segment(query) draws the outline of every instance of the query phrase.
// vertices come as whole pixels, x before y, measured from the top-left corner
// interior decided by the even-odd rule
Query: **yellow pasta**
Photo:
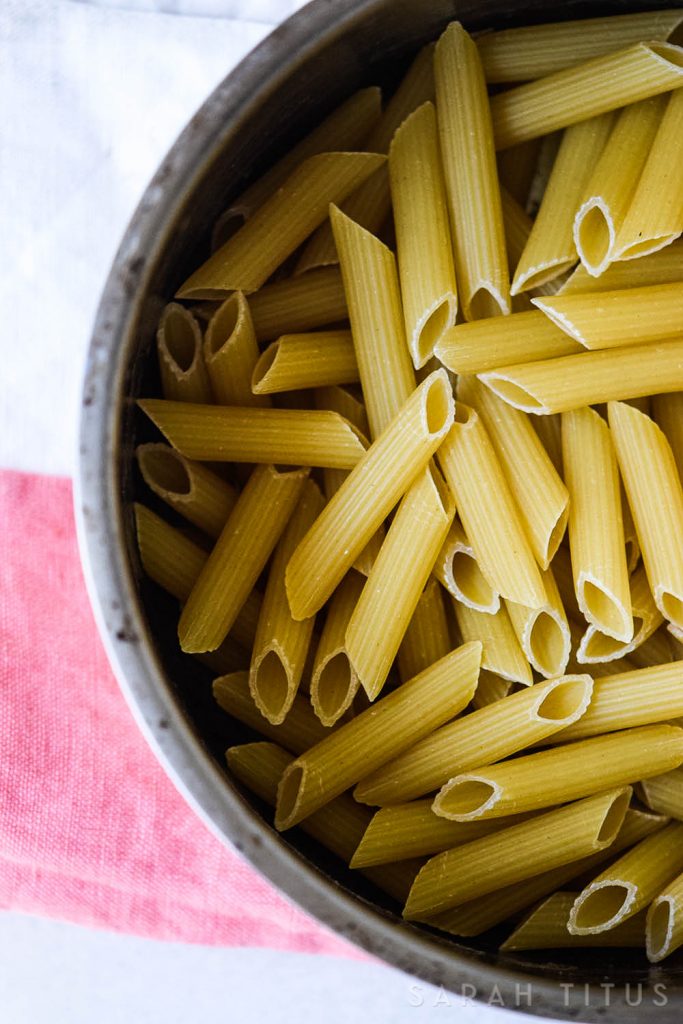
[[[438,452],[438,460],[448,484],[454,494],[460,519],[477,558],[480,569],[492,588],[503,597],[532,608],[542,607],[546,601],[545,589],[513,497],[490,440],[478,414],[462,402],[458,402],[454,424]]]
[[[572,934],[581,935],[599,934],[612,929],[648,906],[654,897],[683,870],[683,823],[675,822],[643,840],[595,878],[576,898],[569,915],[568,928]]]
[[[264,286],[250,296],[249,303],[256,336],[259,342],[276,338],[284,333],[305,332],[347,320],[347,308],[341,275],[337,267],[315,269],[306,274],[273,282]]]
[[[683,874],[679,876],[668,884],[656,897],[648,910],[646,924],[646,950],[648,958],[652,963],[658,963],[683,945]]]
[[[557,892],[549,897],[526,917],[500,946],[501,951],[592,947],[631,947],[642,948],[645,938],[645,912],[643,911],[599,935],[577,935],[568,931],[567,925],[571,909],[578,894],[571,892]]]
[[[539,209],[527,242],[517,264],[511,290],[514,295],[551,281],[572,267],[578,258],[573,235],[574,217],[583,197],[592,168],[604,150],[613,122],[611,111],[572,125],[564,133]]]
[[[268,398],[252,393],[251,379],[259,354],[255,333],[247,300],[241,292],[236,292],[222,303],[209,321],[203,347],[204,359],[209,376],[213,398],[218,404],[245,406],[269,406]]]
[[[311,676],[310,697],[314,711],[324,725],[333,725],[350,706],[360,685],[359,677],[350,659],[345,640],[347,626],[363,590],[364,580],[360,574],[351,569],[333,595],[326,615],[325,624],[315,653]]]
[[[532,667],[547,679],[561,675],[565,672],[571,652],[571,635],[568,620],[550,567],[542,573],[542,578],[546,597],[543,605],[538,608],[529,608],[514,602],[506,601],[506,608],[522,651]]]
[[[374,773],[363,778],[354,791],[354,796],[361,802],[383,806],[402,803],[437,789],[459,772],[474,768],[485,762],[499,761],[560,731],[579,721],[590,705],[593,683],[588,675],[573,675],[541,683],[510,695],[475,712],[470,713],[441,728]]]
[[[623,786],[674,768],[683,762],[683,729],[667,725],[648,725],[588,739],[525,756],[500,764],[457,775],[442,787],[434,801],[433,808],[436,813],[456,821],[465,821],[523,812],[583,798],[610,787]]]
[[[652,416],[665,435],[670,445],[680,477],[683,479],[683,394],[672,394],[654,395],[652,402]],[[680,256],[683,260],[683,250]]]
[[[599,57],[498,94],[490,102],[496,148],[504,149],[540,135],[546,134],[598,115],[680,87],[683,82],[683,52],[680,47],[667,43],[640,43],[605,56]]]
[[[330,734],[330,729],[324,727],[315,715],[307,698],[300,693],[295,696],[287,716],[281,724],[275,725],[268,721],[261,713],[254,702],[249,687],[249,673],[245,671],[230,674],[215,679],[213,685],[213,697],[222,710],[240,722],[261,735],[281,745],[294,754],[298,754],[313,746]]]
[[[220,533],[238,497],[235,488],[202,464],[187,459],[166,445],[158,443],[147,443],[137,447],[136,456],[143,479],[153,492],[175,510],[211,537],[216,538]]]
[[[283,184],[227,242],[187,279],[177,293],[180,298],[214,298],[232,290],[255,291],[325,218],[330,202],[340,202],[386,160],[381,154],[359,153],[327,153],[311,157],[295,168]],[[306,196],[306,202],[299,201],[301,196]]]
[[[355,783],[364,773],[375,769],[452,718],[468,704],[474,692],[479,670],[481,645],[475,643],[462,646],[336,730],[331,735],[299,757],[286,771],[279,786],[275,822],[279,830],[290,828],[314,812]],[[422,713],[414,714],[419,705]]]
[[[625,403],[612,402],[609,406],[609,420],[625,487],[639,538],[645,569],[655,603],[665,618],[683,627],[683,557],[677,537],[683,520],[683,489],[669,444],[661,430],[651,419]]]
[[[510,312],[510,293],[505,238],[488,97],[476,46],[470,36],[457,21],[447,27],[436,45],[434,69],[440,141],[455,249],[456,270],[461,308],[466,321]]]
[[[463,639],[467,641],[479,640],[483,643],[482,668],[510,682],[516,682],[529,687],[533,681],[531,669],[519,643],[505,606],[501,606],[494,614],[481,612],[458,601],[453,601],[453,606],[458,626]]]
[[[435,576],[456,600],[477,611],[494,614],[500,609],[500,597],[493,589],[483,575],[476,561],[473,549],[466,536],[459,522],[455,520],[438,555],[433,570]]]
[[[577,652],[578,663],[586,665],[602,662],[610,662],[628,655],[632,655],[641,648],[662,624],[664,620],[661,613],[655,604],[644,568],[641,566],[631,575],[630,582],[631,607],[633,619],[633,637],[627,642],[617,640],[599,630],[593,625],[589,625],[580,641]]]
[[[300,389],[352,383],[358,380],[358,366],[349,330],[334,330],[302,334],[284,335],[272,343],[263,353],[254,365],[251,383],[255,393],[261,395]]]
[[[434,104],[426,103],[417,109],[396,132],[389,151],[389,171],[396,235],[396,244],[406,336],[412,360],[416,368],[422,367],[431,356],[444,331],[455,322],[457,310],[457,290],[443,174],[440,159]]]
[[[437,470],[429,467],[417,477],[400,504],[347,627],[345,645],[352,665],[370,699],[374,700],[382,688],[455,514],[453,498]]]
[[[624,108],[619,114],[611,134],[600,157],[591,169],[582,199],[574,220],[573,231],[575,246],[583,265],[590,275],[598,277],[606,270],[613,258],[616,237],[622,225],[656,133],[665,103],[665,96],[656,96]]]
[[[539,157],[540,143],[539,139],[533,139],[516,147],[506,150],[499,154],[497,159],[499,180],[501,184],[501,197],[503,201],[503,212],[505,218],[505,192],[514,199],[520,208],[525,208],[528,200]],[[476,41],[482,57],[481,38]]]
[[[533,80],[635,43],[651,40],[667,40],[683,21],[680,9],[663,10],[568,21],[506,29],[482,35],[477,42],[487,81],[504,83]]]
[[[644,780],[639,784],[639,789],[646,805],[655,812],[683,821],[683,769],[677,768],[667,773]]]
[[[383,433],[371,446],[329,502],[293,555],[287,570],[287,589],[293,616],[304,618],[314,613],[324,604],[390,511],[406,491],[412,481],[425,466],[450,428],[453,420],[454,406],[451,385],[444,370],[432,374],[418,387]]]
[[[459,324],[447,331],[436,349],[436,355],[448,369],[460,374],[476,374],[502,366],[560,357],[582,352],[584,347],[571,339],[546,317],[535,309],[524,312],[516,312],[505,318],[496,317],[479,320],[468,324]]]
[[[677,241],[646,256],[640,257],[636,260],[611,263],[598,278],[593,276],[580,264],[566,282],[562,285],[559,294],[566,295],[670,283],[683,281],[683,241]]]
[[[210,402],[211,392],[207,370],[203,359],[201,331],[195,317],[186,309],[177,303],[171,303],[164,308],[157,332],[157,352],[163,395],[170,400],[189,402]]]
[[[352,221],[336,207],[332,207],[330,215],[342,273],[356,358],[372,439],[380,435],[416,387],[414,371],[406,343],[395,257],[391,251],[373,235]]]
[[[419,599],[400,645],[397,657],[397,662],[400,679],[404,682],[416,675],[449,653],[454,646],[451,640],[442,589],[436,579],[432,578],[427,583]]]
[[[267,463],[351,469],[358,463],[365,450],[365,442],[356,428],[334,412],[311,410],[215,406],[147,399],[139,401],[139,405],[173,446],[186,457],[205,461]]]
[[[631,787],[622,787],[573,803],[440,854],[430,859],[417,875],[404,910],[404,917],[411,919],[424,919],[497,890],[587,856],[609,846],[621,827],[631,794]]]
[[[479,374],[480,379],[504,400],[523,411],[542,415],[566,411],[597,403],[628,399],[659,392],[666,393],[683,390],[683,339],[610,350],[580,353],[533,363],[510,365]]]

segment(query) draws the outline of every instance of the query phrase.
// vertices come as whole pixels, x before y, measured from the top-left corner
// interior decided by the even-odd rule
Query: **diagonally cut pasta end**
[[[457,296],[451,291],[439,297],[424,313],[415,325],[409,338],[409,347],[414,366],[418,370],[425,365],[434,353],[445,332],[455,324],[457,313]]]
[[[441,817],[460,822],[476,820],[490,810],[500,801],[501,789],[498,784],[478,775],[467,774],[457,776],[445,784],[436,796],[432,806],[434,813]]]
[[[279,352],[281,340],[277,339],[270,344],[262,353],[256,363],[253,370],[251,384],[253,394],[266,394],[271,392],[268,382],[268,374],[276,362]]]
[[[316,666],[312,674],[310,691],[311,703],[316,715],[324,726],[333,726],[350,706],[359,687],[359,679],[352,666],[346,650],[341,646],[329,652],[325,658]]]
[[[571,652],[571,635],[566,619],[553,607],[545,607],[537,610],[529,619],[527,634],[522,640],[522,647],[533,668],[547,678],[553,678],[562,674],[566,668]]]
[[[511,286],[511,295],[515,296],[539,287],[559,277],[572,268],[578,262],[575,254],[569,252],[550,261],[544,262],[515,273]]]
[[[658,608],[667,620],[675,626],[679,628],[683,628],[683,595],[671,592],[660,585],[655,589],[654,596],[655,602]]]
[[[299,823],[306,815],[302,808],[302,796],[307,775],[307,767],[294,760],[284,771],[278,786],[277,800],[274,821],[275,826],[278,831],[284,831]]]
[[[542,297],[537,297],[532,298],[532,304],[542,312],[559,328],[582,344],[586,345],[586,339],[581,333],[578,328],[568,316],[557,309],[553,303],[552,298]]]
[[[580,893],[571,909],[567,927],[570,933],[576,935],[598,934],[616,926],[626,917],[637,896],[637,887],[632,882],[613,879],[593,882]]]
[[[527,413],[539,415],[550,415],[552,410],[543,404],[542,400],[514,380],[514,368],[504,369],[477,374],[479,380],[499,397],[515,408]]]
[[[433,439],[443,439],[452,425],[455,414],[455,402],[452,388],[446,369],[440,369],[432,373],[421,385],[422,393],[422,420],[428,434]]]
[[[164,444],[152,442],[139,445],[135,451],[141,473],[148,486],[156,493],[162,495],[171,495],[178,500],[188,499],[192,496],[193,482],[184,457],[174,449]]]
[[[557,518],[551,530],[547,536],[543,556],[539,562],[542,569],[547,570],[556,554],[566,532],[569,513],[569,501],[568,497],[559,512]]]
[[[221,305],[212,318],[206,332],[203,349],[205,361],[209,364],[214,360],[221,350],[229,348],[234,341],[237,332],[249,314],[246,300],[242,292],[238,291],[229,296]]]
[[[186,308],[177,303],[171,303],[166,306],[162,315],[157,334],[157,345],[160,359],[175,378],[181,379],[193,373],[201,356],[201,333],[194,317]]]
[[[577,598],[579,606],[587,621],[603,634],[621,643],[630,644],[634,635],[634,621],[631,613],[630,600],[628,607],[600,580],[592,573],[580,572],[577,584]]]
[[[550,681],[540,695],[537,702],[531,709],[530,718],[542,722],[556,723],[558,730],[567,727],[580,719],[589,707],[593,692],[593,678],[587,674],[572,674]]]
[[[676,899],[671,896],[662,895],[656,898],[649,908],[646,921],[646,953],[650,962],[657,963],[667,957],[672,950],[672,943],[678,908]]]
[[[579,208],[574,223],[574,240],[581,262],[590,275],[597,278],[606,270],[611,260],[616,238],[614,219],[607,203],[599,196],[592,196]]]
[[[510,297],[494,286],[492,282],[488,281],[479,283],[477,287],[468,298],[463,297],[462,303],[464,316],[467,321],[472,321],[489,318],[501,315],[506,316],[511,313]]]
[[[273,725],[278,725],[283,722],[292,704],[296,691],[289,661],[276,642],[271,642],[252,662],[249,677],[250,692],[255,703],[266,719]]]

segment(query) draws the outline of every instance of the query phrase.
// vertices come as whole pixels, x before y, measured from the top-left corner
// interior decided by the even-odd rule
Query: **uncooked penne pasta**
[[[534,222],[522,206],[509,194],[501,184],[501,198],[503,219],[509,268],[512,276],[528,240]]]
[[[347,320],[347,310],[341,274],[337,267],[316,269],[302,275],[273,282],[264,286],[250,296],[249,303],[256,336],[259,342],[277,338],[284,333],[305,332]]]
[[[683,556],[678,539],[683,516],[683,489],[670,446],[660,428],[647,416],[625,403],[610,402],[609,407],[609,420],[624,483],[639,538],[645,569],[655,603],[665,618],[683,627]]]
[[[314,618],[296,621],[291,616],[285,586],[285,572],[288,561],[296,547],[324,506],[324,499],[317,485],[310,479],[305,481],[296,507],[276,548],[270,569],[252,652],[250,672],[250,689],[256,705],[265,717],[275,724],[282,722],[290,708],[303,674],[314,626]]]
[[[574,217],[583,197],[592,168],[604,150],[613,122],[613,114],[609,112],[571,125],[564,133],[539,209],[527,242],[517,264],[511,289],[513,296],[552,280],[571,268],[577,262],[578,256],[573,235]]]
[[[508,696],[514,691],[516,684],[487,670],[482,669],[476,691],[472,700],[472,710],[479,710],[503,699]]]
[[[178,292],[180,298],[214,298],[233,290],[256,291],[284,261],[326,217],[330,202],[340,202],[386,160],[381,154],[332,152],[311,157],[294,169],[282,185],[227,242],[184,282]],[[306,196],[306,202],[299,201],[301,196]]]
[[[677,768],[667,773],[644,780],[638,786],[646,805],[655,812],[683,821],[683,769]]]
[[[683,92],[677,87],[670,97],[626,216],[614,244],[614,258],[618,260],[636,259],[658,250],[672,242],[683,230],[683,200],[677,171],[683,158]],[[678,58],[683,74],[683,62],[679,54]]]
[[[321,466],[349,470],[356,465],[365,451],[365,441],[355,427],[336,413],[327,411],[202,405],[185,402],[173,402],[156,399],[144,399],[137,403],[175,448],[187,457],[202,461],[260,463],[307,466]]]
[[[511,934],[500,946],[501,951],[593,947],[631,947],[642,948],[645,937],[645,910],[598,935],[577,935],[568,931],[567,925],[571,909],[577,897],[576,892],[557,892],[547,898],[519,923]]]
[[[491,99],[491,110],[496,148],[504,149],[535,137],[546,134],[598,115],[680,87],[683,80],[683,54],[680,47],[667,43],[639,43],[608,55],[599,57],[498,94]]]
[[[569,535],[574,585],[579,607],[585,618],[597,629],[618,641],[628,643],[632,640],[634,632],[622,515],[619,470],[609,427],[594,409],[586,408],[563,413],[562,422],[563,460],[565,478],[570,496]]]
[[[136,458],[145,483],[161,499],[209,536],[215,538],[219,535],[237,499],[236,489],[205,466],[185,458],[169,446],[159,443],[145,443],[136,448]]]
[[[683,390],[683,340],[673,340],[609,350],[580,353],[533,363],[510,365],[479,374],[481,380],[504,400],[523,411],[541,415],[562,412],[598,403],[633,398],[656,393],[667,393]]]
[[[596,293],[562,295],[550,297],[536,297],[531,301],[563,330],[587,348],[593,350],[643,344],[650,341],[679,337],[683,334],[683,282]]]
[[[140,558],[145,573],[160,586],[179,600],[185,602],[208,556],[206,551],[141,503],[135,503],[134,510],[136,523],[137,541]]]
[[[263,716],[255,704],[250,691],[248,671],[234,673],[217,678],[213,683],[213,695],[216,702],[225,712],[262,736],[279,744],[296,755],[313,746],[329,735],[331,730],[325,727],[315,715],[307,698],[301,694],[297,694],[284,721],[280,724],[274,725]]]
[[[571,635],[568,620],[553,575],[552,571],[549,567],[542,574],[546,597],[543,605],[538,608],[531,608],[506,600],[506,608],[522,651],[532,667],[546,678],[553,678],[561,675],[565,672],[571,652]]]
[[[178,303],[170,303],[163,311],[157,332],[157,352],[163,395],[170,400],[189,402],[209,402],[212,397],[207,370],[203,359],[201,330],[193,314]]]
[[[683,823],[675,822],[639,843],[601,873],[578,894],[570,911],[567,927],[572,934],[581,935],[599,934],[610,930],[648,906],[654,897],[683,871]]]
[[[680,477],[683,479],[683,393],[655,395],[652,400],[652,415],[655,421],[664,433],[670,445]],[[683,250],[679,255],[683,260]]]
[[[478,413],[463,403],[457,402],[454,425],[438,451],[438,460],[448,484],[454,494],[459,516],[483,574],[493,589],[503,597],[531,608],[539,608],[546,603],[545,589],[515,502],[496,454]]]
[[[203,348],[204,358],[209,376],[213,398],[219,404],[238,406],[269,406],[269,400],[263,396],[253,394],[251,384],[252,374],[259,357],[259,352],[248,303],[242,292],[235,292],[220,305],[208,324]]]
[[[371,440],[378,437],[416,387],[414,371],[406,342],[395,256],[382,242],[333,206],[330,213],[344,284],[357,366],[370,427]]]
[[[432,456],[451,426],[454,413],[452,389],[445,370],[439,370],[432,374],[418,387],[383,433],[371,446],[329,502],[293,555],[287,570],[287,589],[293,617],[306,618],[322,607],[385,518]]]
[[[358,368],[351,335],[347,329],[299,334],[284,335],[270,344],[254,365],[251,385],[255,394],[267,394],[294,390],[352,383],[358,380]]]
[[[433,570],[436,577],[456,600],[477,611],[494,615],[500,609],[500,597],[493,589],[483,575],[476,561],[474,551],[457,519],[452,525],[435,563]]]
[[[578,741],[456,776],[443,786],[434,800],[433,808],[436,813],[457,822],[516,814],[583,798],[610,787],[623,786],[674,768],[683,762],[683,729],[667,725],[649,725]]]
[[[400,645],[397,657],[398,670],[401,681],[405,682],[448,654],[453,646],[451,639],[444,601],[444,594],[437,580],[432,578],[427,583],[419,599]]]
[[[326,614],[325,624],[313,660],[310,691],[311,703],[318,718],[326,725],[333,725],[351,705],[360,684],[359,677],[350,659],[345,640],[347,626],[363,590],[364,578],[352,569],[345,577],[333,596]]]
[[[361,802],[383,806],[404,802],[438,789],[457,773],[477,767],[485,760],[491,762],[498,761],[535,744],[579,721],[590,705],[593,683],[589,675],[572,675],[540,683],[506,697],[484,708],[466,715],[444,726],[374,773],[363,778],[354,790],[354,797]]]
[[[502,366],[561,357],[582,352],[584,347],[570,338],[537,310],[516,312],[504,318],[497,317],[459,324],[447,331],[436,349],[436,355],[448,369],[460,374],[476,374]]]
[[[611,263],[598,278],[594,277],[580,264],[558,292],[564,295],[622,289],[683,281],[683,241],[675,241],[665,247],[639,259]]]
[[[407,342],[414,366],[419,369],[428,361],[444,331],[455,322],[457,311],[457,290],[444,181],[439,151],[435,110],[432,103],[425,103],[409,116],[396,132],[389,150],[389,171],[396,237],[396,247]]]
[[[647,913],[646,926],[646,950],[648,958],[652,963],[658,963],[683,945],[683,873],[667,885],[654,899]]]
[[[680,10],[668,9],[587,19],[566,21],[507,29],[481,35],[477,42],[487,81],[503,83],[534,80],[635,43],[652,40],[666,41],[683,20]]]
[[[368,696],[374,701],[382,688],[455,514],[455,506],[452,495],[437,470],[429,466],[416,478],[400,504],[347,627],[345,645],[351,662]]]
[[[631,794],[630,786],[611,790],[565,806],[435,856],[421,869],[411,889],[404,912],[405,918],[422,920],[496,890],[558,867],[606,848],[611,844],[621,827]]]
[[[206,561],[182,611],[178,631],[181,647],[185,652],[194,653],[214,650],[227,635],[239,611],[258,578],[287,524],[308,475],[306,470],[281,471],[272,466],[259,466],[253,472],[211,553]]]
[[[517,682],[529,687],[533,681],[531,669],[519,643],[505,605],[501,605],[496,613],[484,613],[454,599],[453,606],[458,627],[463,639],[467,641],[478,639],[483,643],[482,668],[510,682]]]
[[[456,396],[477,411],[487,432],[521,516],[534,555],[541,568],[547,569],[564,535],[567,523],[569,498],[567,489],[542,445],[527,416],[503,401],[473,377],[460,377]]]
[[[284,773],[279,787],[275,821],[276,827],[281,830],[291,827],[310,815],[359,780],[368,770],[372,771],[452,718],[468,704],[475,690],[480,665],[481,645],[475,643],[462,646],[337,729],[331,735],[299,757]],[[417,716],[414,709],[419,706],[422,712]]]
[[[583,265],[590,275],[598,277],[606,270],[613,258],[616,239],[635,191],[658,127],[665,104],[665,96],[656,96],[624,108],[620,113],[600,157],[590,171],[581,204],[576,213],[573,228],[574,243]]]

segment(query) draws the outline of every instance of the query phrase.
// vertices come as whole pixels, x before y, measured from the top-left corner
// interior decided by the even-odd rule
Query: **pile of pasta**
[[[510,921],[505,950],[584,946],[643,946],[656,962],[683,944],[683,246],[683,50],[668,40],[683,19],[678,10],[469,35],[457,22],[419,53],[387,105],[375,87],[354,94],[231,205],[215,227],[213,252],[162,313],[157,342],[163,396],[138,402],[166,441],[141,444],[137,458],[145,483],[178,515],[164,518],[142,504],[135,506],[141,562],[149,577],[180,601],[179,644],[219,673],[212,688],[219,707],[264,738],[227,750],[228,772],[273,808],[276,829],[299,826],[403,905],[404,917],[457,936],[473,936]]]

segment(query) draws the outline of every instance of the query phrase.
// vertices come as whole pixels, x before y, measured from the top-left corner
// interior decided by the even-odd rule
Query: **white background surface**
[[[106,271],[140,193],[175,136],[208,92],[274,24],[302,4],[295,0],[113,0],[97,4],[38,0],[0,0],[0,173],[3,201],[0,283],[2,378],[0,401],[0,467],[72,474],[80,380],[90,327]],[[201,1020],[305,1024],[309,1022],[429,1022],[453,1019],[504,1024],[512,1014],[470,1003],[419,984],[390,968],[345,960],[262,950],[205,948],[153,942],[12,914],[0,914],[0,1021],[4,1024],[79,1024],[123,1022],[177,1024]]]

